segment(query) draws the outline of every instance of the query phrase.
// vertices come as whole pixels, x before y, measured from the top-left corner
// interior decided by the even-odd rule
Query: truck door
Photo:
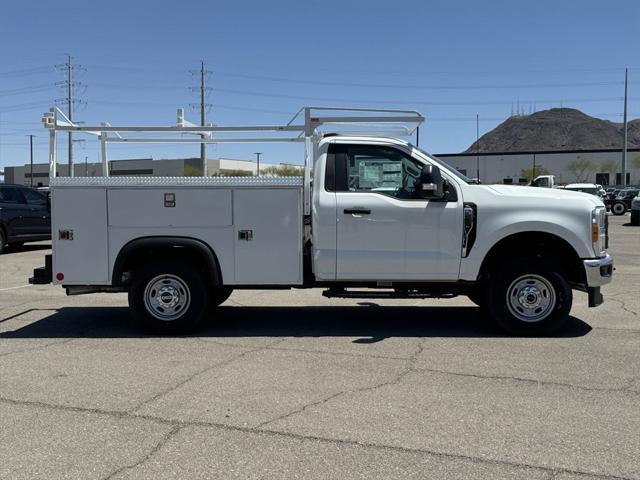
[[[462,231],[462,201],[430,201],[417,198],[415,194],[416,181],[424,164],[402,151],[389,146],[335,144],[330,147],[335,154],[336,168],[337,243],[336,270],[337,280],[452,280],[458,279]]]
[[[13,186],[0,186],[0,209],[2,209],[2,218],[7,229],[7,236],[14,237],[27,233],[27,226],[29,209],[18,188]]]
[[[45,235],[50,233],[51,229],[50,209],[47,198],[44,194],[28,188],[22,188],[21,192],[26,202],[27,208],[25,219],[25,228],[29,231],[25,232],[32,235]]]

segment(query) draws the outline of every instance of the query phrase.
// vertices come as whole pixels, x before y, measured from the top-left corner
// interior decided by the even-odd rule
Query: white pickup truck
[[[613,259],[607,254],[608,230],[604,204],[594,196],[553,189],[474,184],[450,166],[406,141],[374,136],[328,135],[321,138],[308,122],[330,123],[307,113],[306,131],[319,141],[310,146],[307,178],[108,177],[51,179],[53,252],[46,268],[36,270],[32,282],[61,284],[69,295],[96,292],[128,292],[129,305],[144,324],[159,333],[177,333],[193,328],[236,289],[325,288],[325,297],[421,298],[466,295],[511,334],[547,334],[558,329],[567,320],[572,304],[572,288],[588,292],[590,307],[603,303],[600,287],[612,281]],[[58,121],[55,128],[65,131],[64,124]]]

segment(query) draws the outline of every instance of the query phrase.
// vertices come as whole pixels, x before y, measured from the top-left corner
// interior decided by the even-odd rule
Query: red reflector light
[[[64,278],[64,274],[60,272],[56,274],[56,278],[58,281],[62,281]]]

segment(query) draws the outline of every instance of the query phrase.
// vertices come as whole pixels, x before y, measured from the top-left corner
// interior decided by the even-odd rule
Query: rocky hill
[[[551,150],[577,150],[621,148],[623,140],[623,124],[609,121],[589,116],[578,110],[567,108],[555,108],[526,115],[512,116],[492,130],[481,137],[468,148],[465,152],[476,152],[476,148],[481,152],[513,152]],[[640,147],[640,118],[628,122],[628,148]]]

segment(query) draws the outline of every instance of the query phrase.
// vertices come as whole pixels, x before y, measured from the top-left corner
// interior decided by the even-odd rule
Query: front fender
[[[588,229],[590,218],[583,218],[579,216],[563,216],[555,221],[547,221],[532,219],[522,218],[522,212],[512,212],[499,218],[482,222],[479,213],[478,228],[478,233],[474,247],[467,258],[462,258],[460,272],[460,280],[475,281],[478,277],[484,259],[494,245],[512,235],[530,232],[551,234],[565,240],[575,251],[580,258],[590,258],[594,256],[590,239],[590,233]]]

